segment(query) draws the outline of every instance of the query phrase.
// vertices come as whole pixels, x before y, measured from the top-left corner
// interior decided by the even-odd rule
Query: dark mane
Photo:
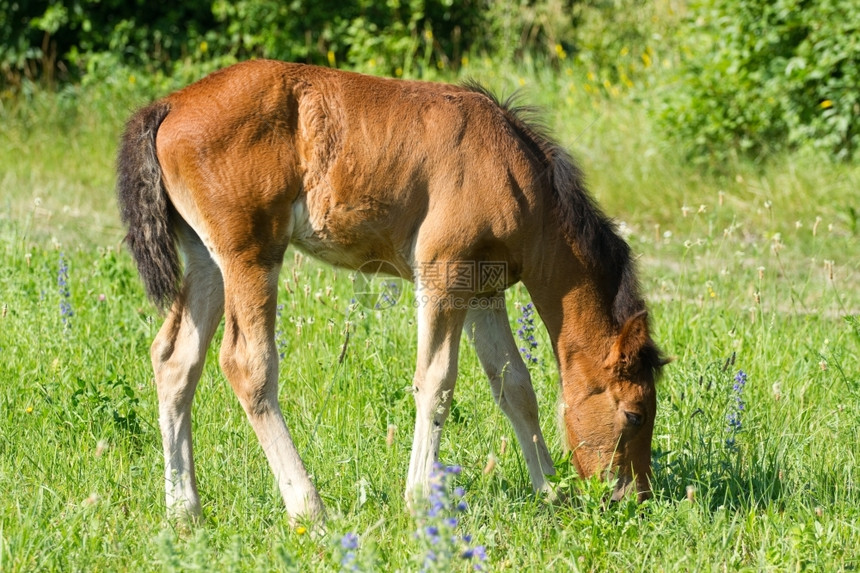
[[[482,94],[495,103],[503,113],[508,123],[520,139],[546,168],[550,175],[555,202],[563,232],[575,244],[587,263],[604,274],[616,293],[612,305],[612,313],[616,326],[620,327],[630,318],[646,308],[640,293],[635,266],[628,244],[618,235],[614,222],[604,214],[587,190],[582,172],[568,152],[549,136],[547,127],[537,115],[535,108],[518,105],[516,93],[502,101],[486,88],[471,79],[462,84],[468,90]],[[643,356],[644,360],[657,368],[659,353],[655,348],[654,356]]]

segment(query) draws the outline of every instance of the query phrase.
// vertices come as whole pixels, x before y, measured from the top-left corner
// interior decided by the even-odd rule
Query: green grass
[[[581,78],[540,68],[515,70],[478,67],[472,73],[505,94],[524,82],[526,99],[543,105],[555,133],[581,160],[595,194],[608,212],[619,219],[639,260],[658,340],[674,359],[659,386],[659,409],[653,446],[655,498],[639,507],[626,502],[603,508],[604,483],[579,483],[562,456],[554,414],[558,383],[546,334],[538,334],[540,362],[532,368],[544,428],[560,466],[568,501],[554,505],[534,497],[512,431],[493,401],[473,350],[464,344],[453,414],[445,428],[441,459],[464,467],[454,483],[465,488],[469,507],[458,528],[488,550],[488,570],[850,570],[860,568],[860,291],[860,250],[856,214],[860,169],[796,155],[764,166],[732,165],[719,177],[694,172],[653,132],[646,111],[632,98],[601,100],[575,89]],[[402,499],[413,421],[411,381],[415,350],[414,315],[405,302],[387,311],[350,310],[350,275],[288,253],[282,280],[282,329],[286,357],[281,364],[281,401],[290,428],[328,508],[328,535],[316,537],[289,528],[273,478],[240,406],[217,367],[217,335],[195,400],[194,437],[205,524],[192,530],[176,530],[165,518],[157,404],[147,350],[161,320],[146,301],[127,252],[118,248],[122,236],[111,191],[114,148],[124,116],[147,96],[117,87],[3,102],[0,171],[4,193],[0,207],[0,492],[0,570],[332,570],[340,567],[342,533],[359,533],[357,560],[363,570],[417,570],[424,550]],[[725,446],[736,371],[748,373],[735,448]],[[72,318],[63,325],[58,277],[61,255],[68,266]],[[508,295],[513,321],[527,293],[517,286]],[[482,473],[490,452],[499,458],[494,472]],[[385,445],[389,424],[397,427],[392,446]]]

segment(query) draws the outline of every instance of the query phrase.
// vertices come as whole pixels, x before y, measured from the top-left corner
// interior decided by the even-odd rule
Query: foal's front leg
[[[490,308],[470,310],[467,314],[465,332],[472,340],[479,359],[489,379],[494,399],[510,421],[522,450],[535,491],[549,490],[549,486],[545,476],[555,474],[553,461],[545,443],[539,424],[538,405],[528,369],[520,356],[520,352],[512,334],[503,294],[487,300],[492,303]]]
[[[426,496],[429,492],[429,475],[438,457],[442,427],[448,416],[457,375],[458,350],[465,311],[454,309],[450,299],[440,298],[432,302],[422,302],[418,309],[418,345],[416,369],[414,377],[413,390],[416,407],[416,422],[406,486],[406,500],[411,503],[415,495]]]

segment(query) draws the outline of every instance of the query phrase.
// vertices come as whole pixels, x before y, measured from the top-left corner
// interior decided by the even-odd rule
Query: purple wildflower
[[[357,555],[356,551],[359,545],[359,539],[356,533],[348,532],[341,538],[340,542],[341,548],[345,551],[341,557],[341,568],[345,571],[358,571]]]
[[[538,346],[535,336],[534,312],[534,307],[533,303],[524,304],[521,309],[522,315],[516,320],[520,326],[517,331],[517,337],[521,340],[523,345],[519,350],[523,355],[526,362],[533,363],[537,363],[538,359],[533,353]]]
[[[484,545],[480,545],[473,548],[473,555],[475,559],[480,562],[486,561],[487,557],[486,551]],[[479,563],[476,563],[474,567],[475,570],[483,570]]]
[[[276,331],[275,336],[279,359],[283,360],[285,357],[287,346],[287,342],[284,330],[281,327],[281,321],[284,305],[279,303],[276,307]]]
[[[747,375],[743,370],[739,370],[734,379],[732,398],[729,413],[726,415],[728,436],[725,441],[726,447],[733,450],[736,449],[736,436],[742,429],[741,415],[745,408],[745,404],[742,397],[743,391],[747,381]]]
[[[476,570],[483,570],[481,563],[486,556],[483,546],[471,547],[473,537],[468,534],[458,534],[457,530],[462,526],[458,514],[468,510],[468,506],[463,498],[465,491],[462,487],[451,489],[448,485],[449,477],[459,475],[462,471],[461,466],[444,466],[435,463],[430,476],[430,490],[423,519],[419,517],[421,525],[416,533],[415,537],[424,547],[422,571],[437,571],[457,569],[457,562],[462,560],[471,561],[475,560],[472,567]]]
[[[359,539],[356,533],[351,532],[347,532],[342,538],[340,543],[342,548],[349,550],[353,550],[358,548]]]
[[[401,294],[401,286],[396,280],[387,280],[380,283],[381,291],[374,306],[375,310],[384,310],[393,307],[399,299]]]
[[[70,295],[68,271],[68,265],[64,258],[64,254],[60,252],[59,262],[58,279],[57,277],[58,290],[60,297],[59,309],[62,323],[66,329],[71,329],[71,318],[75,315],[70,302]]]

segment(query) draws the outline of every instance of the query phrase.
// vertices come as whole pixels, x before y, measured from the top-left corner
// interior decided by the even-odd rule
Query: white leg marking
[[[324,510],[321,499],[311,480],[291,437],[276,399],[273,399],[270,409],[259,415],[248,415],[249,420],[257,435],[277,482],[288,513],[293,518],[300,517],[321,518]]]

